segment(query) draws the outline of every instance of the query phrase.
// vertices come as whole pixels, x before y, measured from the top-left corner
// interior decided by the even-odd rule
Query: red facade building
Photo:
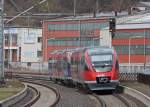
[[[109,23],[109,19],[99,19],[94,18],[90,19],[70,19],[54,20],[50,20],[44,21],[43,28],[43,55],[44,61],[48,61],[49,57],[49,53],[55,50],[67,49],[76,47],[89,46],[98,46],[100,41],[101,33],[100,31],[104,28],[108,30]],[[124,64],[135,63],[143,64],[146,63],[150,63],[150,24],[139,24],[133,23],[135,24],[127,24],[117,25],[116,28],[116,34],[112,41],[112,46],[114,46],[118,54],[119,62]]]
[[[43,26],[43,55],[44,61],[48,61],[49,57],[49,53],[55,50],[67,49],[76,47],[93,46],[99,46],[100,34],[101,29],[108,27],[109,23],[109,19],[101,19],[91,18],[89,19],[71,19],[53,20],[48,20],[44,21]]]
[[[117,25],[116,35],[112,42],[112,45],[116,48],[119,58],[120,63],[132,63],[130,64],[137,63],[141,64],[146,63],[150,63],[150,28],[150,24],[126,24],[122,25]]]

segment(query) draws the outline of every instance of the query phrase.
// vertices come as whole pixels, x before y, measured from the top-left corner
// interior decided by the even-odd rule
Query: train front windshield
[[[112,70],[113,62],[113,55],[111,54],[94,54],[96,55],[92,54],[91,57],[91,58],[93,69],[95,69],[96,72],[107,72]]]

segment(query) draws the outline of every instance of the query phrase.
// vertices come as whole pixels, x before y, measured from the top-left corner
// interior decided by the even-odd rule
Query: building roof
[[[142,23],[140,24],[121,24],[116,26],[116,29],[145,29],[150,28],[150,23]]]
[[[143,29],[150,28],[150,13],[144,13],[146,14],[141,14],[129,16],[127,16],[115,19],[118,20],[116,21],[117,23],[116,29]]]
[[[150,22],[150,13],[146,13],[142,14],[135,15],[129,16],[127,16],[119,18],[117,18],[117,24],[125,23],[123,24],[128,23],[145,23]]]

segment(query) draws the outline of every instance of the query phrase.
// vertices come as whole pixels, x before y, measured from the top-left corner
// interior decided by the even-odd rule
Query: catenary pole
[[[4,4],[4,0],[0,0],[0,83],[3,83],[4,81],[4,40],[3,37],[4,39],[4,34],[3,30],[4,30],[3,18]]]

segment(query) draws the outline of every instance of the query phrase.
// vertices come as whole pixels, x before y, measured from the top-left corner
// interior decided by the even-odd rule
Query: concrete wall
[[[47,63],[37,62],[31,62],[31,66],[27,66],[27,63],[25,62],[12,62],[11,64],[11,68],[9,69],[13,69],[17,71],[24,71],[28,72],[29,71],[42,72],[48,72],[48,64]]]
[[[131,64],[131,66],[130,66],[127,64],[120,64],[120,73],[150,73],[150,65],[148,64],[145,65],[145,69],[144,70],[144,65],[142,64]]]

